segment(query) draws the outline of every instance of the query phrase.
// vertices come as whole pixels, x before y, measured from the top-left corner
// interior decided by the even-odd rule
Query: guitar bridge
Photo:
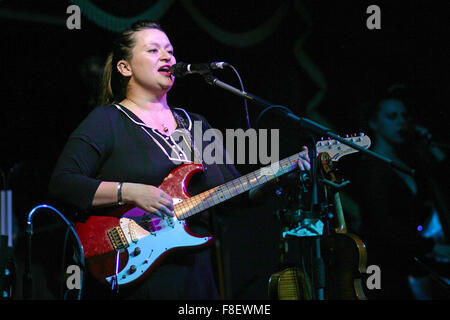
[[[107,234],[109,238],[111,243],[115,250],[119,250],[127,248],[129,245],[127,240],[121,228],[120,227],[116,227],[112,229],[107,231]]]

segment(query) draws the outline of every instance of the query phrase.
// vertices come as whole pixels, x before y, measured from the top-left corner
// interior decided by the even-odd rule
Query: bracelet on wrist
[[[118,201],[118,205],[123,205],[124,203],[122,197],[122,190],[123,182],[120,182],[118,185],[117,189]]]

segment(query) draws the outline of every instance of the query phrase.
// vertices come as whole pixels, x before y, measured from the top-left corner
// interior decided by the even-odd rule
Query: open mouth
[[[158,72],[166,76],[170,77],[172,75],[170,71],[170,65],[165,65],[161,67],[158,70]]]

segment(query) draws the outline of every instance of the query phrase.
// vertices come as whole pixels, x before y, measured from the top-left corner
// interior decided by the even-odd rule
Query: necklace
[[[169,130],[168,126],[163,122],[160,122],[160,125],[163,129],[164,133],[167,133]],[[128,100],[133,103],[136,107],[139,107],[135,102],[128,98],[125,98]],[[156,122],[152,117],[151,120]]]

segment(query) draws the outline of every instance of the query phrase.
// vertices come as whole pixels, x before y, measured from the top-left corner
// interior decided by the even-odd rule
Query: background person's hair
[[[356,116],[358,122],[361,130],[371,132],[369,123],[374,120],[375,120],[379,113],[384,102],[391,100],[398,100],[402,102],[408,110],[410,109],[408,105],[409,105],[408,95],[406,91],[406,86],[401,83],[396,83],[379,93],[374,97],[361,103]]]
[[[126,96],[127,86],[130,78],[122,76],[116,68],[118,61],[123,60],[129,61],[132,57],[132,49],[134,48],[136,40],[134,35],[138,32],[147,29],[157,29],[163,32],[165,32],[158,23],[146,20],[134,22],[129,29],[122,31],[114,42],[112,51],[108,56],[106,60],[102,79],[99,97],[99,105],[106,105],[123,100]]]

